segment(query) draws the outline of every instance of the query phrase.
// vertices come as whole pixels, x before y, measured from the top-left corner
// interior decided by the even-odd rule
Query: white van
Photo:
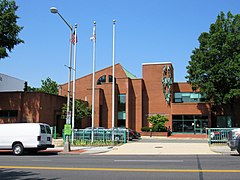
[[[40,123],[10,123],[8,124],[0,124],[0,149],[12,149],[15,155],[19,155],[23,154],[24,150],[26,152],[36,152],[40,150],[44,150],[48,148],[53,148],[52,141],[52,136],[50,126],[46,124]]]

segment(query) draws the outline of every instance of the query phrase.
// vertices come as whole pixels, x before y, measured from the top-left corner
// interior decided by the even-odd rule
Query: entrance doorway
[[[208,116],[194,115],[173,115],[172,119],[172,128],[173,132],[178,133],[206,133],[206,129],[208,126]]]
[[[208,126],[208,120],[200,119],[194,119],[194,133],[206,133],[206,129]]]

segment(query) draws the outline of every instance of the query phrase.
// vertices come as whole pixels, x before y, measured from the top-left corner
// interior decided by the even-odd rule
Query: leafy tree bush
[[[149,132],[150,130],[151,129],[147,126],[145,126],[141,128],[141,131],[145,132]]]
[[[186,76],[187,80],[192,86],[193,90],[200,89],[200,93],[201,92],[206,95],[207,100],[214,105],[225,105],[232,110],[232,114],[235,115],[234,111],[238,111],[240,110],[235,108],[234,103],[238,102],[240,97],[240,15],[238,14],[234,16],[229,11],[226,16],[222,11],[218,16],[216,22],[210,25],[210,29],[209,32],[202,32],[198,39],[199,43],[199,47],[194,49],[192,52],[191,59],[187,68],[188,76]],[[240,118],[235,116],[238,120]]]
[[[16,10],[17,12],[18,7],[15,2],[16,1],[10,0],[0,0],[0,59],[2,59],[6,57],[8,57],[8,52],[11,52],[15,45],[17,45],[24,42],[24,41],[19,38],[18,37],[19,32],[24,28],[17,25],[17,19],[19,18],[15,13]]]
[[[149,116],[147,120],[148,120],[148,122],[152,124],[152,131],[155,132],[166,131],[166,127],[165,124],[169,121],[167,117],[165,116],[163,116],[159,114],[153,116]]]
[[[42,84],[40,89],[37,89],[41,92],[45,92],[46,93],[58,95],[58,86],[56,82],[56,81],[51,80],[51,78],[49,77],[45,80],[41,80]]]
[[[91,109],[88,105],[88,104],[80,100],[75,100],[75,119],[78,120],[79,120],[86,117],[90,117],[91,115]],[[62,119],[66,119],[67,111],[67,104],[64,104],[62,108]],[[70,106],[70,111],[72,111],[72,102],[70,102],[69,108]]]

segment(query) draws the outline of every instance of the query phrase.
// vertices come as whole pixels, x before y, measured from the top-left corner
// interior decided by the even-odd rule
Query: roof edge
[[[160,64],[172,64],[172,62],[153,62],[151,63],[142,63],[142,65],[147,65]]]

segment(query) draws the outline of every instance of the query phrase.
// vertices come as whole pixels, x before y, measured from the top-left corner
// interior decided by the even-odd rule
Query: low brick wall
[[[167,136],[167,132],[140,132],[141,136]]]

